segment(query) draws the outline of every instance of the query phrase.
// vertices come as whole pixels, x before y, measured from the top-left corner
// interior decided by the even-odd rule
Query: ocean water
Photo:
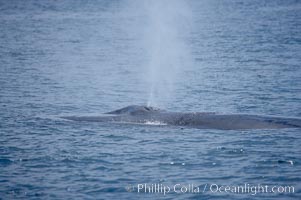
[[[244,1],[236,0],[226,1],[210,0],[164,1],[161,5],[152,1],[107,0],[91,1],[77,0],[45,1],[0,0],[0,199],[199,199],[301,199],[301,140],[300,129],[232,131],[228,130],[205,130],[157,125],[116,124],[63,121],[59,116],[74,115],[96,115],[133,104],[144,105],[148,103],[170,110],[190,112],[199,111],[227,113],[241,113],[295,117],[301,118],[301,2],[294,0],[250,0]],[[246,186],[253,189],[239,193],[226,191],[220,186]],[[276,192],[256,192],[254,187],[259,184],[277,188]],[[150,190],[155,184],[161,188],[171,187],[171,191],[163,195],[162,190]],[[294,192],[282,191],[286,186],[294,187]],[[184,190],[193,184],[193,191]]]

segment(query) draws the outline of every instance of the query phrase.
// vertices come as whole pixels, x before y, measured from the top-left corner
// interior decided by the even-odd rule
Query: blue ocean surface
[[[143,105],[150,104],[167,110],[181,112],[197,112],[240,113],[301,118],[301,2],[296,0],[233,0],[227,1],[211,0],[163,1],[160,5],[154,1],[122,0],[62,0],[58,1],[36,0],[0,0],[0,199],[301,199],[301,129],[231,130],[199,129],[168,126],[161,124],[146,125],[80,122],[64,120],[60,116],[73,116],[96,115],[134,104]],[[259,186],[268,186],[268,191],[258,191]],[[233,191],[240,186],[242,191]]]

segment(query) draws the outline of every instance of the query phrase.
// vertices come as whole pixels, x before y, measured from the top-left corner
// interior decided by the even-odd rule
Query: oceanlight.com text
[[[222,185],[213,183],[209,184],[197,184],[193,183],[189,184],[182,184],[178,183],[174,184],[152,183],[140,183],[135,185],[129,185],[126,187],[126,191],[140,193],[155,194],[159,194],[166,195],[172,193],[182,194],[189,193],[199,194],[204,193],[223,194],[231,194],[229,193],[238,194],[244,194],[255,195],[260,193],[283,194],[292,194],[296,191],[294,186],[269,185],[263,184],[255,184],[257,185],[245,183],[240,185]]]

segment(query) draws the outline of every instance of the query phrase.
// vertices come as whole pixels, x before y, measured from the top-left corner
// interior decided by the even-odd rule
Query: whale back
[[[108,114],[123,115],[128,115],[141,114],[145,113],[156,112],[160,110],[160,109],[148,106],[131,105],[117,110],[106,113],[104,114]]]
[[[101,116],[71,116],[61,117],[64,119],[78,121],[103,122],[107,122],[138,123],[159,122],[160,124],[164,124],[180,126],[189,126],[199,128],[228,130],[257,129],[268,129],[291,128],[301,128],[301,118],[291,118],[271,116],[250,115],[242,114],[223,114],[209,113],[195,112],[191,113],[171,112],[148,106],[131,105],[105,114]]]

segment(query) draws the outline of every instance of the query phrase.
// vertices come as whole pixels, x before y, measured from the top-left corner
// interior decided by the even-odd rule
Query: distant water
[[[149,59],[146,55],[148,48],[145,44],[145,12],[136,1],[90,1],[78,0],[42,1],[0,0],[0,199],[167,199],[301,199],[301,138],[300,129],[232,131],[208,130],[149,125],[121,125],[94,123],[82,123],[60,120],[59,115],[95,115],[133,104],[146,104],[149,96],[149,82],[147,70]],[[191,11],[190,30],[183,29],[181,37],[189,50],[191,65],[179,68],[178,75],[173,81],[173,94],[167,98],[159,100],[159,105],[166,109],[178,111],[211,111],[229,113],[246,113],[295,117],[301,117],[301,2],[293,0],[280,1],[256,0],[241,1],[237,0],[225,1],[211,0],[203,1],[191,0],[186,2]],[[245,185],[294,186],[294,193],[256,194],[213,193],[208,190],[200,193],[171,193],[164,195],[160,193],[137,193],[137,185],[145,183],[170,186],[194,184],[203,190],[206,184],[232,185]]]

